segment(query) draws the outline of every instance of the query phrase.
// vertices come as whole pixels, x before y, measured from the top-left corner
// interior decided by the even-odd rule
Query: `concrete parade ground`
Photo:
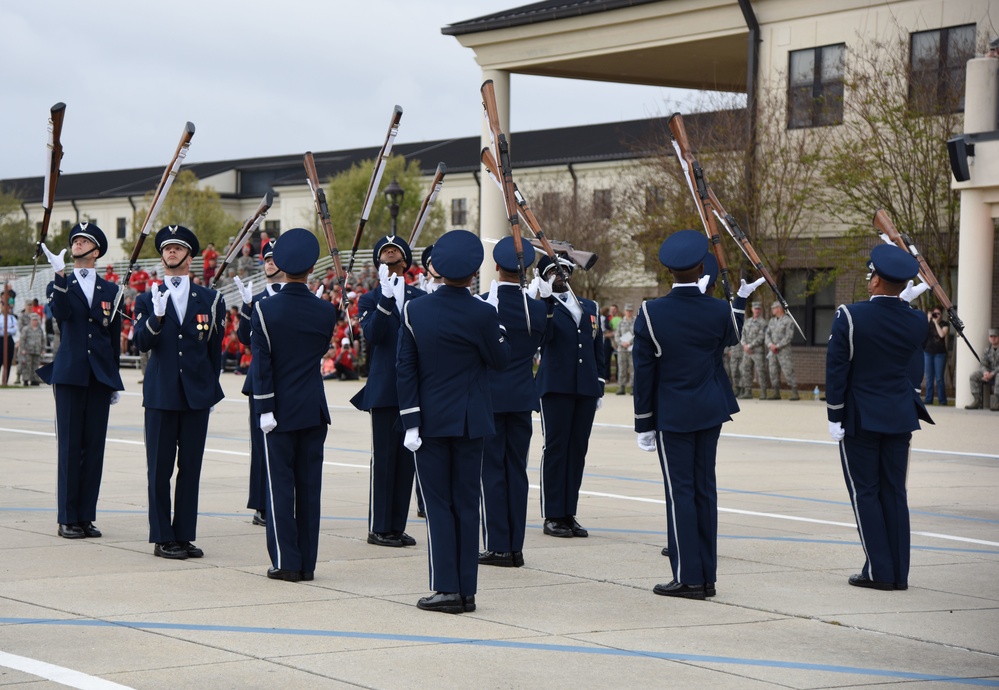
[[[912,564],[908,590],[887,592],[849,587],[846,579],[863,565],[863,556],[835,445],[828,438],[824,401],[740,401],[742,412],[723,428],[718,457],[719,528],[717,596],[704,602],[655,596],[652,587],[669,581],[663,480],[656,456],[636,448],[631,396],[608,395],[593,428],[578,517],[590,538],[558,539],[542,535],[539,505],[540,423],[536,423],[529,473],[532,486],[524,568],[480,567],[476,611],[459,615],[420,611],[415,601],[428,593],[427,532],[413,502],[408,530],[419,545],[397,549],[366,544],[370,421],[347,402],[360,383],[326,382],[333,421],[326,443],[319,561],[313,582],[269,581],[264,529],[253,525],[246,503],[249,456],[247,399],[239,393],[242,377],[223,374],[226,397],[212,413],[201,483],[197,544],[205,558],[174,561],[154,557],[147,539],[147,488],[139,372],[125,369],[122,400],[112,408],[98,517],[101,539],[68,540],[57,537],[54,397],[46,386],[0,391],[0,688],[529,688],[806,688],[999,686],[999,413],[931,407],[936,424],[914,434],[908,482],[912,533]]]

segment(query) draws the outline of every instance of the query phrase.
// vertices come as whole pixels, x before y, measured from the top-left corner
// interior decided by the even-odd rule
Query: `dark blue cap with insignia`
[[[387,246],[393,246],[399,249],[403,254],[406,265],[406,269],[410,268],[412,264],[412,252],[410,247],[406,241],[400,236],[396,235],[390,235],[381,237],[375,244],[373,250],[373,262],[376,267],[380,264],[379,257],[382,250]]]
[[[514,240],[512,236],[508,236],[501,239],[495,246],[492,253],[494,259],[497,265],[502,269],[509,272],[519,272],[519,266],[516,254]],[[534,262],[536,253],[534,248],[528,241],[523,241],[522,244],[524,256],[524,264],[525,268],[530,267]]]
[[[468,230],[453,230],[445,233],[435,244],[432,258],[434,270],[442,277],[453,280],[462,280],[475,274],[479,269],[484,257],[484,252],[480,238]]]
[[[882,244],[876,246],[872,249],[868,266],[873,272],[890,282],[903,283],[913,278],[918,274],[919,266],[917,260],[904,250],[894,245]]]
[[[703,233],[693,230],[681,230],[668,237],[662,244],[659,253],[659,260],[668,269],[682,271],[694,268],[704,261],[709,247],[707,238]]]
[[[719,265],[717,259],[712,252],[708,252],[703,259],[704,266],[702,275],[709,275],[709,281],[707,285],[707,290],[710,290],[712,286],[716,283],[719,273]]]
[[[540,275],[544,277],[549,272],[554,270],[555,264],[553,260],[545,253],[538,261],[537,269]],[[564,254],[557,254],[558,261],[570,277],[575,267],[575,263],[571,258]]]
[[[287,275],[295,276],[306,273],[316,265],[320,252],[319,241],[311,231],[303,228],[293,228],[281,234],[276,241],[272,258],[277,267]]]
[[[431,260],[432,251],[434,246],[433,244],[429,244],[422,252],[420,261],[422,266],[425,270],[429,270],[429,264]]]
[[[81,222],[73,227],[70,232],[69,239],[71,245],[74,237],[80,236],[90,240],[99,248],[98,259],[107,252],[108,246],[107,238],[101,229],[95,223],[89,222]]]
[[[264,245],[262,255],[265,260],[268,258],[272,258],[275,246],[276,246],[277,238],[271,239]]]
[[[162,254],[162,248],[167,245],[172,244],[178,244],[187,247],[190,251],[190,257],[200,254],[200,247],[198,239],[191,230],[183,226],[177,225],[162,227],[157,233],[155,239],[155,244],[157,252]]]

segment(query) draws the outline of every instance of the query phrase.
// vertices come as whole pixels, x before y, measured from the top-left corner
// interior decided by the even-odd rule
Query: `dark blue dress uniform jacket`
[[[206,287],[191,284],[184,322],[180,323],[167,287],[161,284],[153,288],[167,294],[167,309],[163,318],[156,317],[153,311],[151,291],[141,294],[135,300],[134,339],[140,351],[152,351],[144,377],[143,390],[143,404],[146,408],[166,410],[207,410],[224,397],[219,380],[222,365],[221,346],[224,333],[225,304],[219,292]]]
[[[254,305],[263,300],[267,299],[271,296],[265,288],[264,290],[254,295],[251,303],[242,305],[240,311],[240,322],[237,331],[237,337],[240,343],[249,349],[251,346],[251,325],[254,308]],[[245,378],[244,384],[241,391],[244,395],[252,396],[252,376],[248,374]]]
[[[663,297],[644,303],[635,321],[635,341],[634,345],[636,432],[654,431],[689,432],[712,428],[729,420],[739,409],[722,364],[724,349],[739,342],[739,335],[731,317],[731,306],[724,301],[701,293],[697,287],[678,287]],[[650,321],[656,330],[650,330]]]
[[[607,373],[603,351],[604,345],[596,303],[589,299],[579,298],[583,311],[578,327],[571,312],[553,296],[554,308],[549,320],[542,351],[542,356],[536,379],[537,394],[541,396],[552,393],[598,398],[602,396]]]
[[[926,332],[926,317],[895,297],[879,297],[869,301],[840,306],[836,313],[827,351],[826,390],[828,421],[841,422],[847,435],[853,435],[860,429],[876,433],[897,434],[910,432],[919,428],[919,419],[931,422],[919,394],[921,379],[922,345]]]
[[[48,384],[62,384],[86,387],[90,385],[91,376],[112,390],[124,390],[119,372],[121,316],[110,313],[119,287],[100,277],[96,277],[93,303],[88,306],[86,297],[73,274],[56,275],[46,290],[53,316],[59,322],[61,337],[60,345],[53,362],[38,369],[38,376]]]
[[[381,290],[377,287],[361,296],[358,302],[358,310],[361,316],[361,326],[364,337],[371,347],[368,378],[365,385],[350,401],[358,410],[369,410],[380,407],[399,407],[396,380],[396,370],[397,350],[401,325],[401,316],[393,298],[386,298],[381,295]],[[404,303],[420,297],[425,297],[427,293],[417,288],[406,285]]]
[[[400,413],[404,429],[419,427],[421,437],[457,437],[480,438],[494,434],[492,399],[486,367],[501,369],[509,362],[510,346],[500,329],[499,319],[494,308],[471,295],[467,289],[444,285],[425,299],[406,304],[406,326],[401,333],[398,360],[398,390]]]
[[[506,326],[506,337],[510,345],[510,361],[502,370],[489,369],[489,377],[494,413],[540,411],[540,403],[534,379],[533,359],[544,338],[546,329],[549,306],[544,301],[528,298],[527,302],[530,315],[530,329],[528,329],[522,293],[517,285],[500,285],[498,289],[499,308],[498,313],[500,322]]]

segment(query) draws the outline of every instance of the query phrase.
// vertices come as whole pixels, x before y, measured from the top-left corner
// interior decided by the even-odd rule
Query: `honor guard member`
[[[259,413],[255,409],[253,393],[252,376],[246,376],[241,392],[249,399],[250,458],[249,487],[247,507],[255,511],[252,520],[254,525],[266,525],[266,477],[264,465],[263,442],[263,435],[258,422]],[[276,240],[270,240],[265,244],[262,253],[264,259],[265,289],[253,296],[251,283],[244,285],[238,275],[233,278],[242,300],[237,338],[245,347],[251,348],[251,323],[254,304],[270,297],[280,291],[285,275],[274,263],[273,254]]]
[[[101,533],[94,525],[102,473],[110,405],[116,403],[123,386],[119,373],[121,317],[111,312],[119,287],[96,275],[95,262],[108,250],[107,238],[95,223],[82,222],[71,228],[69,239],[74,271],[67,276],[65,270],[64,249],[54,256],[43,243],[42,248],[55,273],[46,290],[51,312],[62,335],[53,362],[38,369],[38,375],[44,382],[52,385],[55,399],[58,460],[57,515],[59,535],[65,538],[101,537]]]
[[[926,317],[898,297],[907,281],[917,276],[918,262],[904,250],[891,245],[878,245],[871,251],[868,282],[869,301],[839,306],[834,319],[827,351],[826,378],[827,411],[830,435],[838,442],[846,484],[853,507],[866,560],[860,573],[849,577],[849,585],[883,590],[908,589],[910,531],[906,484],[912,430],[920,428],[919,419],[932,423],[919,396],[922,375],[922,346],[926,333]]]
[[[729,305],[702,292],[698,283],[708,251],[708,242],[703,233],[687,229],[671,235],[660,247],[659,260],[673,274],[674,284],[667,296],[643,303],[635,327],[634,363],[635,367],[635,428],[641,450],[658,451],[667,501],[668,547],[673,581],[655,586],[654,592],[659,595],[699,599],[714,595],[717,564],[717,493],[715,475],[716,450],[722,424],[739,409],[722,364],[724,349],[738,342],[739,336]]]
[[[135,301],[134,339],[139,350],[150,354],[143,385],[143,404],[145,408],[145,441],[147,458],[150,541],[155,544],[154,555],[174,559],[203,557],[203,551],[192,543],[196,536],[199,484],[210,411],[224,396],[219,381],[222,366],[221,345],[224,333],[225,306],[221,294],[209,288],[191,284],[189,278],[190,263],[199,252],[199,242],[194,233],[184,226],[166,226],[157,232],[154,243],[164,265],[165,282],[138,296]],[[176,465],[177,473],[171,521],[170,481]]]
[[[358,305],[364,338],[370,344],[369,373],[366,385],[350,400],[356,409],[370,411],[372,431],[372,451],[370,467],[368,543],[388,547],[412,546],[417,542],[405,532],[414,480],[414,454],[403,446],[403,430],[399,420],[399,406],[396,382],[396,360],[403,307],[406,302],[427,295],[422,291],[405,283],[404,272],[413,264],[410,246],[399,235],[381,237],[374,246],[373,259],[378,271],[379,289],[369,291],[360,297]]]
[[[533,360],[546,331],[548,306],[540,300],[527,298],[530,322],[525,315],[525,298],[519,286],[519,267],[512,236],[500,240],[492,250],[500,281],[490,291],[490,298],[495,300],[500,322],[505,328],[510,347],[510,362],[501,370],[490,369],[488,373],[494,417],[495,435],[487,439],[483,449],[481,510],[484,551],[479,554],[479,564],[509,567],[522,567],[528,500],[529,483],[527,473],[528,457],[533,428],[531,412],[540,410],[540,403],[534,383]],[[523,242],[524,264],[528,268],[534,263],[535,250],[529,243]]]
[[[318,239],[307,229],[294,228],[279,236],[273,251],[273,264],[285,274],[287,282],[278,294],[255,302],[251,325],[253,395],[261,429],[265,434],[264,452],[267,480],[267,546],[272,565],[267,574],[269,578],[290,581],[313,580],[317,558],[321,510],[323,448],[330,420],[320,366],[336,328],[338,310],[331,302],[317,298],[308,288],[307,280],[320,253]]]
[[[543,533],[555,537],[588,537],[588,532],[575,519],[590,433],[596,411],[601,403],[607,374],[603,335],[600,327],[598,304],[580,297],[578,305],[557,273],[555,263],[546,255],[539,258],[538,267],[541,280],[553,280],[552,310],[549,317],[535,386],[541,398],[541,414],[544,439],[541,464],[541,509],[544,520]],[[567,278],[571,277],[574,265],[571,259],[558,256]]]
[[[511,353],[495,308],[472,296],[468,290],[485,255],[479,238],[467,230],[452,230],[440,238],[434,247],[433,264],[445,283],[425,299],[406,303],[398,357],[398,393],[406,446],[416,456],[416,467],[427,516],[429,555],[430,589],[436,593],[418,600],[420,609],[452,613],[475,610],[474,596],[477,588],[479,499],[484,438],[496,433],[487,367],[501,371],[507,364]]]

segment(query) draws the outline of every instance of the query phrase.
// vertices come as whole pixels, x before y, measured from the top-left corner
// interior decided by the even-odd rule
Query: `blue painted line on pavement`
[[[277,628],[145,622],[106,621],[82,619],[0,618],[0,624],[96,627],[121,627],[134,629],[302,636],[409,642],[438,645],[462,645],[531,651],[658,659],[698,663],[774,668],[936,682],[943,682],[999,688],[999,679],[962,677],[895,670],[813,663],[667,652],[646,650],[521,642],[506,640],[490,640],[482,639],[313,629]]]

